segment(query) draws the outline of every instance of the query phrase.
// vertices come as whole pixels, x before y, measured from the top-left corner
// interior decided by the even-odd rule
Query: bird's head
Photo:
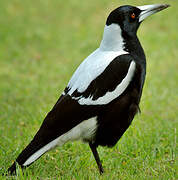
[[[167,4],[154,4],[154,5],[137,6],[137,7],[128,5],[122,6],[112,11],[109,15],[107,19],[106,24],[108,26],[112,24],[118,24],[123,31],[129,34],[136,34],[138,28],[140,24],[143,20],[149,16],[162,10],[170,6]]]
[[[167,4],[153,4],[155,5],[134,6],[127,5],[123,6],[120,7],[112,11],[109,15],[107,19],[105,28],[104,30],[103,39],[100,46],[101,49],[106,50],[119,51],[123,50],[125,45],[124,45],[127,39],[132,39],[136,37],[136,34],[139,26],[143,20],[149,16],[166,8],[170,6]]]
[[[131,34],[131,35],[136,34],[138,28],[140,24],[143,20],[149,16],[166,8],[170,6],[167,4],[153,4],[155,5],[151,5],[137,6],[138,7],[128,5],[122,6],[112,11],[109,15],[107,19],[106,24],[108,26],[114,24],[118,24],[122,30],[124,32],[128,34],[128,35]]]

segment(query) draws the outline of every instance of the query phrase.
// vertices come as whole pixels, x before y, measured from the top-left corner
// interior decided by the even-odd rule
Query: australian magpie
[[[22,168],[30,165],[48,151],[69,141],[80,140],[89,144],[99,169],[100,173],[103,173],[103,169],[97,150],[98,145],[111,147],[114,146],[128,128],[139,109],[139,104],[145,79],[146,71],[146,60],[144,51],[137,37],[137,31],[142,21],[147,17],[168,7],[170,5],[164,4],[157,4],[155,5],[136,6],[138,7],[128,5],[122,6],[112,11],[107,18],[102,41],[99,47],[84,60],[74,73],[67,86],[52,109],[45,118],[40,128],[28,146],[22,151],[13,164],[8,170],[10,174],[16,173],[16,164],[20,165]]]

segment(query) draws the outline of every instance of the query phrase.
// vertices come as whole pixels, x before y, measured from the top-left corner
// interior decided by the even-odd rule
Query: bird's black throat
[[[124,50],[128,52],[130,54],[137,60],[138,60],[138,63],[145,64],[146,66],[146,59],[144,51],[136,34],[131,35],[131,36],[124,32],[122,32],[122,36],[124,40]]]

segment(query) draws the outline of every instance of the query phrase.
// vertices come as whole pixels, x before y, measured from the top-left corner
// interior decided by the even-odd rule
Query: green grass
[[[51,1],[47,0],[30,1],[26,0],[16,0],[6,1],[0,0],[0,11],[0,174],[4,173],[24,147],[30,142],[43,120],[47,112],[51,109],[66,85],[69,79],[77,67],[85,57],[98,47],[101,39],[106,18],[109,12],[120,5],[127,4],[141,5],[148,4],[147,0],[122,0],[118,1],[98,0],[83,1],[75,0],[62,1],[56,0]],[[149,4],[156,3],[170,3],[172,7],[151,17],[144,22],[140,28],[138,34],[145,51],[147,58],[147,76],[141,103],[141,107],[142,113],[136,117],[130,127],[116,146],[112,149],[100,147],[99,152],[105,171],[104,175],[100,176],[94,159],[87,144],[83,144],[79,142],[69,143],[46,154],[28,168],[23,176],[21,170],[18,171],[18,175],[13,179],[97,179],[116,180],[120,179],[124,180],[137,179],[159,179],[163,180],[178,179],[176,172],[178,165],[176,161],[176,144],[178,112],[177,104],[178,100],[177,90],[178,86],[178,25],[177,20],[178,18],[177,1],[159,0],[156,1],[150,0]],[[8,177],[0,176],[0,180]]]

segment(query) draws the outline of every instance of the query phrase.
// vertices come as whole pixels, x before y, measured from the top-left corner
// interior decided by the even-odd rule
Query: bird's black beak
[[[151,5],[137,6],[137,9],[138,7],[141,11],[141,12],[139,16],[139,22],[141,22],[146,18],[151,15],[160,11],[170,6],[171,5],[165,4],[153,4],[155,5]]]

